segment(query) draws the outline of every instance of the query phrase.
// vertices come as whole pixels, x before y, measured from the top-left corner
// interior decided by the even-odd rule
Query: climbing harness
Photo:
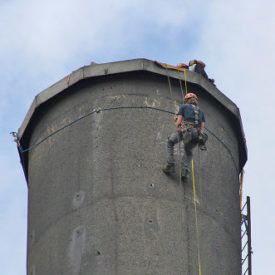
[[[195,127],[198,127],[199,125],[199,107],[195,105],[191,104],[194,114],[194,121]]]
[[[199,133],[198,138],[198,144],[199,148],[203,151],[207,150],[206,145],[205,146],[207,139],[208,141],[208,135],[205,133]],[[191,104],[192,107],[194,112],[194,127],[198,128],[199,126],[199,107],[195,105]]]
[[[194,121],[182,121],[181,126],[180,124],[179,129],[183,135],[188,136],[188,132],[191,132],[192,128],[196,128],[197,130],[197,137],[196,137],[198,144],[199,148],[204,151],[204,150],[208,150],[207,149],[205,145],[208,138],[208,135],[205,133],[199,133],[198,129],[199,127],[199,112],[200,110],[198,106],[191,104],[194,115]],[[186,139],[188,140],[182,140],[186,143],[190,141],[190,139]]]

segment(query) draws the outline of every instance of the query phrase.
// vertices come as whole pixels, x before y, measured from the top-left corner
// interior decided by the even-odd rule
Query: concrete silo
[[[162,68],[152,61],[143,59],[127,61],[92,65],[81,68],[44,91],[37,95],[19,130],[19,138],[21,146],[21,158],[28,184],[28,256],[27,263],[28,275],[145,274],[198,274],[201,266],[201,274],[212,275],[239,275],[241,271],[240,215],[239,202],[239,173],[247,159],[246,147],[238,107],[209,82],[194,72],[187,72],[186,78],[188,89],[196,92],[199,97],[200,106],[207,118],[208,148],[206,152],[195,151],[194,161],[196,188],[195,205],[191,179],[181,186],[178,175],[168,178],[160,169],[165,160],[165,146],[168,135],[174,131],[173,116],[182,100],[182,94],[185,84],[183,73]]]

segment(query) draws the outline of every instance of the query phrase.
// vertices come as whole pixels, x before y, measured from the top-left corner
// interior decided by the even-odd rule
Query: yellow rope
[[[192,179],[193,197],[194,206],[195,218],[196,235],[197,243],[198,265],[198,269],[199,275],[202,275],[201,261],[200,252],[199,233],[198,224],[197,210],[196,203],[196,188],[195,177],[194,164],[194,160],[192,160]],[[184,70],[184,76],[185,90],[185,94],[189,93],[188,92],[187,85],[187,75],[185,67]],[[181,83],[180,81],[181,91],[182,89]],[[180,166],[180,172],[181,170],[181,164]],[[180,174],[180,179],[181,177],[181,172]]]
[[[192,160],[192,179],[193,197],[194,207],[195,217],[196,235],[197,242],[198,260],[198,269],[199,275],[202,275],[201,261],[200,252],[199,233],[198,226],[197,210],[196,203],[196,188],[195,177],[194,164],[194,160]],[[185,67],[184,70],[184,74],[185,90],[185,94],[189,93],[188,92],[187,85],[187,75]]]
[[[182,162],[181,157],[181,145],[180,147],[181,142],[179,140],[178,144],[179,156],[179,165],[180,163],[179,168],[179,173],[180,183],[180,187],[182,184],[182,167],[181,160]]]
[[[184,67],[184,74],[185,88],[185,94],[189,93],[188,92],[187,87],[187,77],[186,70]]]
[[[169,88],[171,97],[172,100],[172,90],[170,78],[168,74],[168,70],[166,67],[166,73],[168,81]]]
[[[197,245],[198,269],[199,275],[202,275],[201,261],[200,252],[199,232],[198,225],[197,209],[196,202],[197,195],[196,194],[196,186],[195,177],[194,164],[194,160],[192,160],[192,182],[193,194],[193,198],[195,217],[196,236],[197,241]],[[184,70],[184,74],[185,90],[185,94],[189,93],[188,92],[187,85],[187,75],[185,67]]]
[[[195,218],[196,234],[197,242],[198,260],[198,267],[199,275],[202,275],[201,263],[200,252],[199,233],[198,226],[197,210],[196,203],[196,190],[195,177],[194,166],[194,162],[192,159],[192,178],[193,196],[194,208],[195,214]]]
[[[194,162],[192,159],[192,178],[193,196],[194,207],[195,217],[196,237],[197,241],[198,261],[198,269],[199,275],[202,275],[201,261],[200,252],[199,233],[198,224],[197,212],[196,201],[196,190],[195,177],[194,166]],[[186,70],[184,67],[184,76],[185,90],[185,94],[189,93],[188,92],[187,85],[187,77]],[[167,74],[169,87],[171,95],[172,98],[172,92],[170,80],[168,74]],[[181,162],[180,164],[180,184],[181,182]],[[179,143],[179,157],[180,155],[180,141]],[[180,82],[181,92],[182,90],[181,80]],[[166,67],[166,72],[167,72],[167,68]]]

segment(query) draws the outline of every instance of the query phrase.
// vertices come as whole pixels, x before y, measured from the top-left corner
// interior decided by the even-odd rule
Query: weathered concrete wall
[[[172,178],[162,174],[161,167],[165,161],[165,146],[167,138],[174,130],[172,114],[152,109],[121,109],[98,112],[81,120],[51,137],[29,152],[28,159],[29,195],[28,242],[28,275],[145,274],[181,274],[192,275],[198,274],[198,252],[197,247],[199,243],[202,270],[204,275],[222,274],[227,275],[239,275],[241,271],[240,254],[240,221],[238,187],[239,152],[237,135],[230,114],[215,100],[197,86],[193,86],[200,98],[200,106],[206,115],[209,132],[208,152],[195,151],[195,167],[197,194],[197,207],[199,240],[196,239],[195,218],[191,180],[180,186],[178,175]],[[65,93],[53,99],[44,105],[36,116],[36,122],[31,134],[30,145],[35,143],[51,133],[96,108],[149,106],[176,112],[181,99],[181,93],[178,81],[172,80],[172,99],[166,77],[146,72],[136,72],[102,77],[84,81],[72,87]]]

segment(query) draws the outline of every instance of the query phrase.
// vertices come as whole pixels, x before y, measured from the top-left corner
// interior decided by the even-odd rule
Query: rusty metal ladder
[[[251,243],[251,213],[250,202],[250,198],[248,195],[246,198],[246,202],[243,206],[241,210],[241,242],[242,246],[241,250],[242,260],[242,275],[252,275],[252,252],[253,254]]]

